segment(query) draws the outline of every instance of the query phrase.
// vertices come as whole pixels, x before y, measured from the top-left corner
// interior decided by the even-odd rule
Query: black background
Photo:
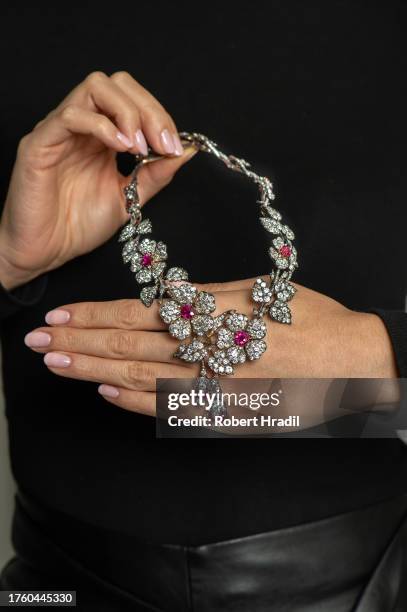
[[[1,7],[1,183],[5,194],[18,140],[92,70],[128,70],[165,105],[181,129],[204,132],[228,152],[245,157],[276,182],[276,205],[296,232],[301,266],[294,280],[336,298],[351,308],[404,308],[406,185],[405,160],[405,14],[404,3],[343,1],[295,2],[275,1],[244,3],[110,3],[6,4]],[[23,335],[42,323],[45,311],[65,303],[136,296],[136,287],[127,268],[122,265],[116,239],[50,274],[47,293],[40,305],[12,317],[3,325],[4,375],[14,472],[21,486],[43,502],[98,524],[115,526],[164,541],[206,541],[263,530],[345,510],[405,489],[405,452],[397,442],[363,445],[358,442],[298,441],[289,448],[286,441],[258,441],[243,448],[239,442],[207,441],[201,445],[154,440],[154,420],[118,410],[97,396],[95,385],[55,377],[44,368],[40,357],[23,347]],[[257,220],[254,188],[201,154],[185,167],[167,190],[147,206],[157,236],[168,244],[172,265],[186,266],[195,281],[226,280],[268,272],[267,239]],[[182,221],[183,229],[175,233],[174,218]],[[124,158],[121,167],[131,169],[131,159]]]

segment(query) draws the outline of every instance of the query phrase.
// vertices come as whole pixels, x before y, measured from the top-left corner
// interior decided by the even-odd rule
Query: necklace
[[[212,154],[230,169],[243,174],[258,186],[259,194],[260,222],[272,236],[272,244],[268,250],[274,265],[267,282],[261,278],[257,278],[251,290],[251,297],[254,304],[251,317],[232,309],[215,316],[216,304],[214,295],[205,291],[199,291],[188,280],[188,273],[183,267],[167,267],[167,245],[146,236],[152,232],[152,225],[149,219],[143,219],[137,189],[137,174],[142,165],[163,157],[152,152],[146,157],[136,156],[137,162],[128,185],[124,189],[127,210],[131,221],[120,231],[119,242],[124,243],[122,254],[125,263],[129,263],[138,283],[144,285],[140,293],[140,298],[145,307],[150,307],[157,299],[159,316],[167,324],[170,335],[181,342],[173,356],[190,363],[200,363],[200,380],[233,374],[237,365],[260,358],[266,349],[266,325],[263,318],[267,315],[274,321],[284,324],[291,324],[292,318],[288,303],[297,291],[289,280],[297,266],[297,251],[293,245],[294,234],[290,228],[283,223],[281,214],[270,204],[275,198],[270,180],[253,172],[247,161],[221,152],[215,143],[202,134],[184,132],[180,134],[184,144],[191,144],[199,150]]]

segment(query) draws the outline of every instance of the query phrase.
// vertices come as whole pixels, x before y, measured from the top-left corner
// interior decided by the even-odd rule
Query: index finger
[[[110,328],[129,330],[147,330],[151,331],[167,329],[167,325],[161,318],[158,311],[159,305],[156,299],[150,307],[145,306],[140,299],[124,299],[119,300],[100,302],[85,302],[62,306],[55,310],[48,312],[45,318],[46,323],[50,325],[66,325],[79,328],[97,328],[101,329]],[[250,292],[236,289],[215,292],[216,304],[215,316],[231,308],[250,312]],[[233,282],[227,286],[236,286]],[[201,287],[193,286],[199,291]]]

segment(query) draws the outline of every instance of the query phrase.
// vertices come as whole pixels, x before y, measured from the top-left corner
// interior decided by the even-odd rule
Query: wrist
[[[41,274],[41,272],[22,268],[12,262],[9,256],[9,249],[6,238],[0,225],[0,282],[6,291],[11,291],[35,278]]]

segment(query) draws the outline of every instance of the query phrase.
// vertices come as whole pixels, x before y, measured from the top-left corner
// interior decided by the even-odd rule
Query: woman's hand
[[[156,99],[126,72],[118,72],[109,77],[101,72],[94,72],[73,90],[54,110],[20,141],[15,164],[0,226],[0,280],[7,289],[11,289],[71,259],[95,248],[107,240],[127,220],[122,189],[128,180],[117,171],[116,156],[117,152],[147,153],[147,142],[156,152],[173,156],[142,168],[139,174],[139,186],[142,205],[169,182],[176,171],[195,153],[191,147],[184,152],[173,120]]]
[[[98,390],[107,400],[122,408],[153,415],[155,411],[155,384],[157,378],[191,378],[197,376],[197,365],[187,364],[172,356],[180,342],[170,336],[159,316],[156,303],[148,309],[138,300],[125,300],[65,305],[47,314],[46,321],[51,327],[38,328],[26,336],[25,342],[32,349],[46,354],[44,360],[48,368],[57,375],[102,383]],[[297,284],[298,291],[290,304],[294,321],[291,326],[275,323],[266,316],[268,349],[259,360],[248,362],[236,367],[235,376],[249,378],[347,378],[392,378],[397,376],[391,343],[381,319],[375,315],[351,311],[332,299]],[[198,287],[215,294],[217,309],[215,315],[232,308],[251,315],[250,291],[254,278],[242,281]]]

